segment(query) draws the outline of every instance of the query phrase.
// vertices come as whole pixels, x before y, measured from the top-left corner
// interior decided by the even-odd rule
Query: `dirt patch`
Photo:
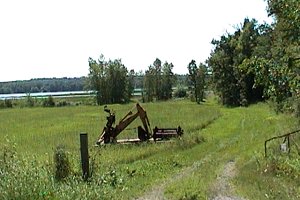
[[[192,174],[192,172],[199,168],[202,164],[202,163],[207,162],[208,159],[210,159],[210,156],[206,156],[205,158],[199,161],[195,162],[194,163],[192,166],[184,168],[181,172],[172,177],[165,180],[161,183],[158,185],[154,187],[148,192],[144,194],[145,195],[136,199],[137,200],[162,200],[166,199],[164,196],[164,191],[167,184],[170,184],[187,176],[191,174]]]
[[[235,165],[235,161],[231,160],[224,166],[224,168],[221,174],[217,177],[216,181],[211,190],[211,200],[246,200],[243,198],[232,195],[234,194],[234,187],[231,185],[230,180],[234,177],[235,177],[237,173]],[[164,196],[164,191],[166,186],[187,176],[197,169],[205,162],[209,159],[210,159],[210,156],[206,156],[205,158],[200,161],[196,162],[191,166],[183,169],[181,172],[170,178],[165,180],[161,183],[154,187],[148,192],[146,193],[141,197],[137,198],[137,200],[162,200],[166,199]]]
[[[234,196],[234,187],[231,185],[230,180],[235,176],[237,172],[236,173],[235,161],[231,160],[224,166],[224,168],[222,172],[218,177],[212,189],[212,198],[209,199],[216,200],[244,200],[244,198]]]

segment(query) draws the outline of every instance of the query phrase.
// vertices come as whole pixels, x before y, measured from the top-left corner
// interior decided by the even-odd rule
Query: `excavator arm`
[[[140,125],[138,128],[138,138],[142,141],[148,140],[151,136],[151,133],[149,132],[150,126],[149,120],[146,112],[137,102],[136,107],[136,114],[131,111],[130,111],[125,115],[115,127],[105,127],[97,143],[98,144],[104,141],[104,143],[108,143],[113,140],[125,129],[139,116],[141,120],[143,125],[143,129]]]

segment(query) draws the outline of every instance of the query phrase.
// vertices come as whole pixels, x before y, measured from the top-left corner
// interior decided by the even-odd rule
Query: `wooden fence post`
[[[88,144],[88,138],[87,133],[80,133],[80,146],[81,156],[81,160],[83,176],[82,177],[86,182],[89,176],[89,161]]]

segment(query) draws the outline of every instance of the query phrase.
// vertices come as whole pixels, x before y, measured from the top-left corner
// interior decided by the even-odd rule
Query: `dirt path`
[[[160,184],[154,187],[148,192],[143,196],[138,198],[137,200],[162,200],[166,199],[164,196],[164,190],[168,183],[169,184],[170,184],[187,176],[197,169],[205,162],[211,157],[207,156],[205,158],[199,161],[195,162],[194,163],[192,166],[184,168],[181,172],[172,177],[165,180]]]
[[[235,161],[231,160],[225,165],[223,170],[221,174],[218,177],[212,189],[212,191],[213,197],[210,199],[215,200],[244,200],[244,198],[233,196],[234,192],[234,189],[232,185],[230,184],[230,180],[235,176],[237,172],[236,173]]]
[[[218,177],[212,189],[212,195],[211,200],[246,200],[243,198],[232,195],[234,194],[234,189],[232,185],[231,186],[230,181],[236,174],[235,162],[233,161],[229,161],[224,167],[223,171],[222,172]],[[174,176],[170,178],[165,180],[160,184],[154,187],[148,192],[143,196],[137,199],[138,200],[162,200],[166,199],[164,196],[164,190],[166,186],[189,175],[194,171],[200,167],[202,163],[206,162],[209,158],[209,156],[206,157],[200,161],[196,162],[191,166],[184,169],[181,172]]]

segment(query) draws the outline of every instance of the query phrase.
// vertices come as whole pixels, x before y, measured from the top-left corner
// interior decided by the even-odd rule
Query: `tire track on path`
[[[207,155],[207,156],[200,160],[193,163],[194,164],[190,166],[185,168],[179,173],[172,177],[165,179],[162,183],[158,185],[153,187],[150,191],[145,193],[142,197],[137,198],[136,200],[162,200],[166,199],[164,196],[164,191],[166,186],[175,182],[190,175],[193,172],[199,168],[200,168],[201,165],[211,159],[211,155]]]

